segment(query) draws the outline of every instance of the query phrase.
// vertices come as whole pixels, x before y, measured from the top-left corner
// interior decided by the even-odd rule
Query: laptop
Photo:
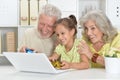
[[[46,55],[43,53],[39,53],[35,54],[37,53],[32,53],[30,54],[26,53],[12,52],[3,52],[3,54],[11,63],[18,71],[22,71],[33,72],[48,73],[59,73],[64,72],[69,70],[60,70],[59,68],[59,70],[53,67],[53,66]]]

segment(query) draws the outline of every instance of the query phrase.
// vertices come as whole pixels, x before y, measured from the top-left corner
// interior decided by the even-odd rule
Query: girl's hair
[[[40,15],[40,14],[44,14],[48,16],[53,16],[57,18],[57,20],[61,18],[61,12],[58,8],[53,5],[49,4],[47,4],[43,6],[41,12],[40,10],[39,17]]]
[[[97,26],[99,30],[100,28],[100,31],[102,31],[104,35],[103,38],[104,41],[107,42],[111,42],[115,36],[116,36],[118,32],[117,31],[113,26],[108,18],[105,14],[106,13],[104,13],[101,11],[91,11],[89,12],[83,16],[80,20],[80,25],[84,28],[82,29],[86,28],[84,27],[86,22],[89,20],[91,20],[95,22],[96,28]],[[89,41],[84,31],[86,30],[83,31],[83,37],[84,35],[85,39]]]
[[[77,27],[76,29],[77,25],[77,21],[75,16],[74,15],[70,15],[69,17],[59,19],[59,20],[55,22],[54,27],[55,29],[56,27],[56,26],[60,24],[64,26],[66,27],[64,28],[67,28],[69,30],[75,29],[75,31],[74,35],[76,35],[77,31]]]

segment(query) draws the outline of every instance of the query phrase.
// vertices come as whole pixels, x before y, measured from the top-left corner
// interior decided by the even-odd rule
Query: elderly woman
[[[118,32],[117,31],[113,26],[110,21],[105,14],[101,11],[93,11],[89,12],[83,16],[80,20],[80,24],[83,28],[83,37],[82,37],[83,39],[78,47],[78,51],[80,54],[84,54],[90,59],[91,63],[91,67],[96,67],[96,68],[100,67],[104,67],[105,66],[104,61],[104,55],[105,57],[106,53],[108,53],[111,48],[120,48],[120,33]]]

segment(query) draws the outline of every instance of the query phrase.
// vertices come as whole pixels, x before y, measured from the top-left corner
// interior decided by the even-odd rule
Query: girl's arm
[[[62,63],[61,67],[62,65],[61,69],[71,69],[69,68],[74,69],[86,69],[90,67],[88,58],[86,58],[88,57],[82,54],[81,57],[81,62],[77,63],[69,63],[65,61],[62,61]]]

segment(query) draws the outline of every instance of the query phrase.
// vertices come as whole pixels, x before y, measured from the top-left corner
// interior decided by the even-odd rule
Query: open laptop
[[[53,67],[53,66],[46,55],[43,53],[36,53],[38,54],[34,53],[30,53],[32,54],[25,53],[11,52],[3,52],[3,54],[11,63],[17,70],[22,71],[36,72],[47,73],[59,73],[64,72],[69,70],[59,70]]]

